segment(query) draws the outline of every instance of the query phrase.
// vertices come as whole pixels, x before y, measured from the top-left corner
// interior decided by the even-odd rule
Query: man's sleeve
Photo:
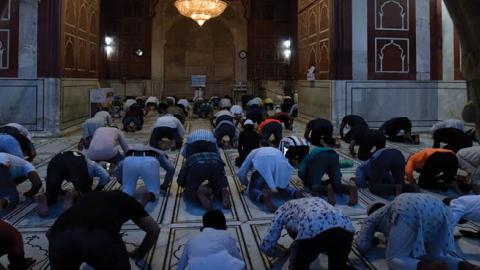
[[[381,209],[374,213],[366,219],[359,234],[359,235],[355,241],[355,245],[358,251],[362,254],[366,254],[371,248],[373,243],[374,237],[376,230],[377,223],[380,218],[381,213]]]
[[[145,217],[149,216],[149,215],[145,210],[143,206],[134,198],[124,193],[122,193],[123,198],[122,202],[119,206],[126,211],[126,212],[131,220],[136,224],[140,221],[139,220]]]
[[[264,239],[261,245],[261,251],[270,257],[275,257],[275,248],[277,244],[278,240],[281,236],[281,232],[282,232],[285,221],[283,215],[285,204],[283,206],[278,209],[272,221],[272,224],[270,230],[268,234]]]

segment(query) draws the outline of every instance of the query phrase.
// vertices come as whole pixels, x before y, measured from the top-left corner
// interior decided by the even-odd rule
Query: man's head
[[[203,219],[203,228],[211,228],[219,230],[225,230],[227,229],[226,220],[224,214],[219,210],[212,210],[204,214]]]
[[[244,129],[249,130],[253,130],[254,128],[254,124],[252,120],[248,119],[244,122],[243,127],[244,125]]]
[[[386,204],[382,203],[378,202],[380,203],[376,203],[371,206],[370,207],[367,212],[367,213],[369,216],[378,210],[384,207],[385,205]]]

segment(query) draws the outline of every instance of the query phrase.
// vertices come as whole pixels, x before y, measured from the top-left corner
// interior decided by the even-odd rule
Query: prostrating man
[[[378,130],[369,129],[364,127],[357,127],[350,130],[351,138],[349,148],[350,154],[355,157],[357,154],[355,151],[355,145],[359,145],[358,154],[358,158],[363,161],[368,160],[377,150],[385,148],[386,144],[386,139],[384,133]]]
[[[340,147],[340,145],[333,136],[334,125],[328,120],[322,118],[318,118],[310,121],[307,125],[305,131],[304,136],[312,145],[319,146]]]
[[[93,118],[90,118],[86,120],[83,124],[83,132],[82,137],[78,145],[78,150],[83,151],[81,150],[88,149],[94,134],[96,130],[102,127],[107,127],[110,125],[107,125],[105,119],[102,117],[98,117],[94,116]]]
[[[45,180],[46,184],[46,193],[37,195],[35,199],[37,203],[37,212],[40,217],[44,217],[48,216],[48,207],[56,203],[59,195],[63,193],[62,185],[63,181],[67,181],[73,184],[75,191],[68,192],[64,202],[64,209],[68,209],[71,205],[76,194],[82,195],[92,191],[93,181],[95,177],[99,178],[98,184],[95,190],[101,191],[110,180],[108,172],[99,164],[85,157],[82,153],[74,151],[66,151],[58,154],[53,157],[49,163],[47,169],[47,175]]]
[[[307,186],[314,192],[326,195],[330,204],[335,205],[336,201],[334,193],[347,194],[350,196],[348,204],[351,205],[356,205],[358,201],[357,189],[355,185],[346,185],[342,183],[342,175],[340,169],[340,164],[339,155],[333,149],[324,147],[314,147],[306,157],[302,161],[299,166],[298,174],[302,181]],[[325,180],[322,179],[325,174],[330,178]]]
[[[18,141],[11,135],[3,133],[0,133],[0,152],[2,152],[10,154],[18,157],[23,159],[24,158],[24,154],[20,145]]]
[[[47,237],[49,241],[49,248],[48,252],[51,270],[78,269],[83,262],[96,269],[111,269],[126,270],[131,268],[129,257],[138,258],[144,257],[152,247],[156,244],[160,229],[155,220],[144,210],[143,206],[130,196],[120,191],[111,191],[107,192],[93,192],[85,195],[58,218],[47,233]],[[128,252],[120,234],[121,226],[130,219],[143,230],[146,234],[140,246],[132,251]]]
[[[456,252],[453,234],[450,229],[451,218],[447,207],[437,197],[424,193],[406,193],[398,196],[390,203],[386,205],[379,203],[373,205],[368,212],[369,216],[366,220],[358,237],[355,242],[358,251],[362,254],[366,254],[374,245],[376,232],[383,233],[386,239],[386,258],[389,269],[394,270],[467,269],[478,269],[473,265],[456,257],[449,255]]]
[[[458,151],[456,155],[458,159],[460,169],[464,170],[468,174],[466,178],[467,182],[471,183],[472,187],[472,191],[476,194],[480,194],[480,146],[472,146],[474,147],[465,148]]]
[[[442,143],[447,144],[442,148],[451,150],[455,153],[464,148],[472,147],[473,143],[472,138],[464,132],[458,129],[454,128],[442,128],[435,131],[433,135],[434,143],[433,148],[440,148]]]
[[[185,133],[185,130],[181,122],[175,117],[169,114],[163,114],[154,122],[152,131],[149,142],[150,146],[154,147],[159,149],[166,150],[164,144],[163,146],[162,140],[166,138],[172,143],[169,148],[176,149],[180,149],[182,145],[183,141],[183,137]]]
[[[160,102],[156,96],[149,96],[146,101],[145,103],[148,110],[158,110],[158,106]]]
[[[40,177],[32,164],[25,160],[16,156],[6,153],[0,153],[0,211],[6,209],[10,210],[16,207],[19,203],[20,197],[16,186],[22,183],[27,179],[31,182],[31,186],[30,190],[24,193],[23,196],[31,197],[38,193],[42,185]]]
[[[241,166],[243,162],[251,151],[260,147],[260,138],[259,134],[255,130],[253,120],[247,119],[244,123],[244,130],[240,133],[238,141],[238,150],[239,156],[236,158],[235,163],[237,167]]]
[[[238,138],[238,134],[237,129],[234,123],[234,118],[229,116],[230,115],[225,115],[221,117],[218,117],[215,124],[214,135],[216,139],[217,143],[217,145],[222,146],[226,148],[229,147],[233,147],[236,145]],[[229,139],[229,143],[227,144],[223,139],[226,135]]]
[[[117,146],[120,145],[124,153],[128,151],[129,147],[127,143],[123,133],[117,128],[111,127],[104,127],[96,130],[89,147],[87,151],[87,157],[92,160],[97,161],[106,161],[112,163],[116,163],[123,160],[124,156],[122,154],[119,150]]]
[[[190,237],[184,246],[183,253],[177,266],[177,270],[185,270],[183,269],[198,270],[206,269],[213,270],[241,270],[245,269],[245,264],[241,256],[235,240],[227,231],[227,226],[225,218],[222,212],[218,210],[214,210],[204,214],[203,219],[203,226],[200,233]]]
[[[371,193],[381,196],[385,196],[398,195],[405,192],[417,192],[419,191],[416,185],[412,184],[407,184],[404,179],[405,175],[405,158],[402,153],[398,150],[390,148],[383,148],[374,153],[371,158],[356,168],[356,182],[358,187],[368,187]]]
[[[288,112],[287,111],[283,111],[280,109],[276,109],[275,114],[272,118],[279,120],[282,123],[286,130],[293,130],[293,121]]]
[[[457,224],[464,224],[468,222],[480,222],[480,195],[465,195],[467,196],[462,196],[455,199],[447,198],[442,201],[449,206],[450,211],[452,215],[452,234]],[[475,232],[464,230],[460,230],[460,233],[467,237],[471,237],[480,238],[480,231]]]
[[[196,153],[211,152],[219,154],[219,150],[217,146],[216,138],[215,138],[213,133],[209,130],[203,129],[199,129],[190,133],[184,146],[182,151],[182,155],[187,158]]]
[[[282,138],[279,145],[279,149],[285,156],[289,161],[292,166],[297,167],[300,163],[308,154],[310,150],[310,145],[306,139],[293,135],[295,136],[290,136]]]
[[[184,123],[187,115],[185,113],[183,106],[176,106],[174,100],[175,99],[166,99],[167,102],[169,106],[167,109],[167,112],[175,117],[179,119],[182,124]]]
[[[228,187],[228,183],[224,167],[225,165],[220,156],[217,152],[200,152],[189,155],[182,167],[176,182],[185,189],[183,193],[187,200],[197,203],[198,201],[202,207],[207,211],[212,210],[214,200],[217,198],[221,199],[225,209],[231,208],[230,193]],[[207,184],[203,183],[208,180]]]
[[[144,183],[146,190],[142,197],[141,203],[145,206],[148,202],[152,202],[159,198],[161,193],[167,192],[166,191],[172,182],[175,171],[174,167],[167,155],[156,149],[150,146],[139,145],[137,146],[133,146],[126,154],[124,160],[120,162],[116,168],[116,173],[117,179],[122,185],[122,191],[133,197],[135,193],[139,177],[141,177]],[[160,186],[160,167],[166,171],[165,179]]]
[[[464,125],[463,121],[456,119],[447,119],[447,120],[439,122],[432,126],[431,130],[433,134],[436,130],[444,128],[455,128],[461,131],[464,131]]]
[[[272,145],[276,147],[278,147],[283,135],[283,128],[282,123],[278,120],[269,118],[261,122],[262,123],[258,126],[257,131],[260,135],[261,137],[261,145],[264,146],[268,146]],[[272,142],[270,140],[272,134],[274,138]]]
[[[339,132],[341,137],[345,142],[350,143],[352,136],[351,131],[352,133],[352,129],[361,127],[362,128],[368,128],[368,124],[366,122],[361,116],[355,115],[346,115],[342,120],[341,126]],[[344,131],[347,126],[350,130],[345,134],[344,135]]]
[[[247,191],[248,196],[255,202],[263,204],[272,212],[276,211],[277,207],[272,200],[272,191],[276,190],[283,197],[288,200],[303,197],[303,193],[289,186],[289,183],[292,175],[293,169],[283,154],[278,149],[271,147],[263,147],[254,150],[248,155],[237,174],[242,184],[248,186]],[[248,179],[248,173],[252,171],[250,179]]]
[[[8,268],[1,265],[0,263],[0,269],[23,270],[27,270],[35,262],[31,259],[25,258],[24,245],[22,236],[18,230],[7,222],[0,219],[0,257],[7,254],[10,265],[9,264]]]
[[[128,112],[126,110],[125,115],[122,121],[123,125],[125,131],[132,132],[138,131],[142,129],[143,128],[144,120],[144,115],[143,108],[137,103],[130,105]]]
[[[246,116],[247,119],[250,119],[255,123],[259,125],[263,121],[265,117],[265,113],[262,108],[258,105],[254,103],[255,104],[250,105],[247,111]]]
[[[0,127],[0,134],[4,134],[9,135],[15,139],[18,143],[22,152],[22,158],[25,157],[28,161],[32,162],[36,155],[36,150],[32,141],[31,140],[31,134],[29,137],[29,132],[26,136],[22,130],[26,129],[19,125],[13,126],[6,126]],[[18,151],[16,144],[10,149],[15,149],[14,152]]]
[[[243,110],[241,106],[237,105],[233,105],[230,110],[230,111],[234,118],[235,124],[237,126],[242,122],[243,118]]]
[[[283,257],[288,254],[288,250],[277,242],[282,234],[283,229],[286,229],[290,237],[295,240],[290,248],[290,254],[289,269],[310,269],[310,264],[317,259],[318,255],[322,252],[328,253],[328,269],[334,270],[340,270],[353,269],[347,264],[350,251],[351,251],[354,233],[354,228],[350,219],[339,209],[335,208],[320,198],[316,197],[310,197],[288,201],[277,210],[272,221],[271,229],[264,239],[261,245],[261,251],[270,257]]]
[[[105,107],[103,107],[93,116],[96,118],[103,119],[104,121],[104,126],[110,126],[114,124],[112,117],[109,112],[109,109]]]
[[[410,143],[418,144],[420,143],[418,135],[412,135],[412,123],[409,118],[405,117],[397,117],[389,120],[383,123],[379,130],[383,132],[387,137],[388,140],[393,142]],[[403,132],[401,135],[401,130]]]
[[[456,192],[461,194],[462,192],[456,179],[458,167],[458,159],[453,151],[445,149],[441,149],[427,148],[413,154],[408,158],[405,169],[407,180],[411,185],[416,182],[413,174],[414,170],[420,172],[420,175],[418,179],[418,187],[425,189],[433,189],[445,191],[452,187]]]

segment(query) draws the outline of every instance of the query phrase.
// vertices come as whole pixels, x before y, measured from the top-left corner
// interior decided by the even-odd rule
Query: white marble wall
[[[431,70],[430,65],[431,61],[430,46],[430,5],[429,0],[415,0],[416,10],[416,64],[417,80],[430,80],[430,74]]]
[[[332,81],[316,81],[312,82],[308,81],[297,81],[296,88],[298,94],[299,100],[299,112],[302,117],[308,119],[313,119],[319,117],[328,119],[332,119],[333,105],[332,107],[333,102]]]
[[[352,78],[355,80],[368,80],[368,17],[367,0],[353,0],[352,3]]]
[[[442,0],[442,27],[443,45],[442,43],[443,49],[443,80],[448,81],[454,81],[454,27],[453,22],[445,5]]]
[[[19,24],[19,59],[18,77],[28,79],[36,79],[37,75],[37,36],[38,14],[37,10],[38,8],[38,0],[21,0],[19,3],[19,15],[20,19]]]

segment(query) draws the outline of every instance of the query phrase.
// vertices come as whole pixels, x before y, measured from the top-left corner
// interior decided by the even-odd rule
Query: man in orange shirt
[[[419,187],[425,189],[436,189],[445,191],[450,187],[454,188],[457,192],[461,193],[456,178],[458,167],[458,160],[454,152],[446,149],[441,149],[427,148],[416,153],[410,156],[406,164],[406,176],[409,183],[414,183],[415,179],[413,175],[413,170],[420,172],[418,183]]]
[[[275,147],[278,147],[283,135],[283,128],[282,124],[279,120],[275,119],[266,119],[258,126],[257,130],[261,137],[261,145],[264,146],[270,146],[270,138],[272,134],[274,137],[273,143]]]

